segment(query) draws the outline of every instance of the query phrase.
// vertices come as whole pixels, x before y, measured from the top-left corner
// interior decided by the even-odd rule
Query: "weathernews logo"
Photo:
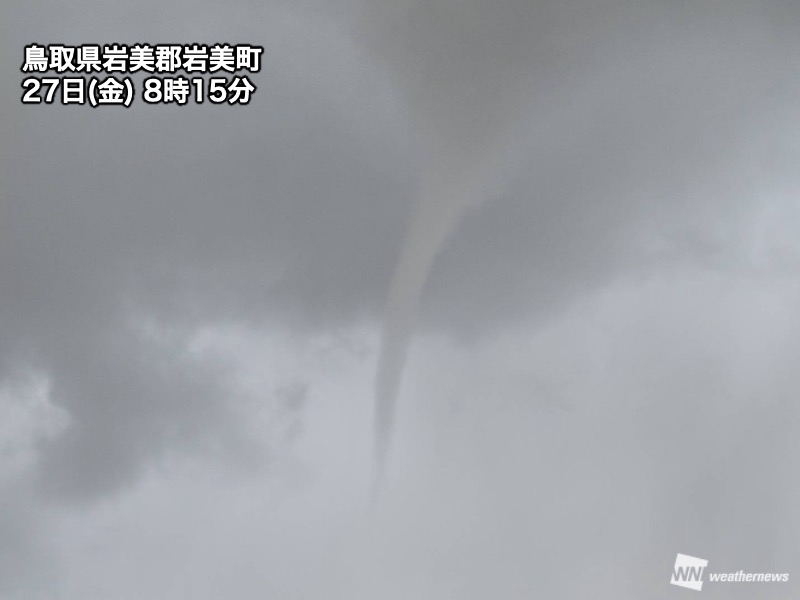
[[[670,583],[674,585],[691,589],[698,591],[702,591],[703,583],[702,577],[705,569],[708,564],[707,560],[679,553],[678,553],[675,561],[674,568]]]
[[[704,573],[709,561],[698,557],[677,553],[670,584],[701,592],[704,582]],[[707,582],[789,582],[789,573],[747,573],[741,570],[733,573],[708,573]]]

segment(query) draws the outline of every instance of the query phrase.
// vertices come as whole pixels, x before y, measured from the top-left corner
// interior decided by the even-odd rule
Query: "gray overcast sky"
[[[203,3],[6,1],[0,14],[0,515],[0,599],[275,599],[675,598],[692,592],[668,585],[676,552],[707,558],[711,572],[790,572],[784,584],[706,584],[706,597],[788,599],[800,592],[798,408],[800,349],[800,5],[787,0],[705,2],[481,0],[369,0]],[[32,43],[251,43],[266,48],[249,106],[146,106],[138,96],[131,109],[21,105],[24,45]],[[426,283],[401,394],[387,484],[378,506],[368,509],[374,379],[384,304],[416,193],[436,176],[465,194]]]

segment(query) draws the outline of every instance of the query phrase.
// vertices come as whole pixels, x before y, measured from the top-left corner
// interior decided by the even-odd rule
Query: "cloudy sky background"
[[[677,551],[706,558],[712,571],[790,572],[790,584],[709,584],[703,593],[713,598],[795,598],[800,578],[797,391],[800,387],[800,175],[800,10],[790,1],[677,3],[623,2],[306,2],[189,3],[7,2],[2,6],[0,192],[0,597],[9,599],[262,598],[672,598],[689,592],[667,585]],[[105,108],[20,105],[23,46],[30,43],[253,43],[266,47],[257,92],[248,107],[213,106]],[[468,181],[488,163],[501,165],[470,188],[472,207],[454,222],[427,283],[400,399],[387,485],[377,506],[369,508],[374,382],[383,307],[415,196],[431,164],[457,181]]]

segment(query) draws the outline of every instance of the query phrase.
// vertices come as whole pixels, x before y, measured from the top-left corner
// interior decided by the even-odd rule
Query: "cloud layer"
[[[791,2],[697,4],[466,1],[230,5],[9,3],[0,22],[4,89],[0,115],[0,414],[7,425],[0,427],[0,593],[63,589],[74,598],[106,597],[118,584],[149,597],[247,597],[268,584],[278,597],[314,597],[338,584],[343,597],[386,597],[389,588],[416,597],[514,595],[519,588],[583,598],[594,585],[613,598],[612,575],[642,569],[621,595],[650,597],[679,550],[749,569],[791,568],[796,417],[791,401],[797,352],[798,192],[798,10]],[[250,42],[266,46],[258,90],[250,107],[135,107],[119,110],[19,104],[19,68],[25,43]],[[431,172],[447,181],[477,181],[472,210],[449,229],[421,298],[418,354],[413,352],[385,513],[355,517],[363,490],[375,342],[389,284],[421,181]],[[186,560],[138,580],[125,574],[124,559],[161,543]],[[247,547],[237,559],[263,552],[286,573],[233,568],[213,547],[235,549],[240,538]],[[191,592],[174,578],[179,570],[216,574]],[[188,532],[198,528],[211,542],[192,559]],[[129,523],[147,519],[154,542],[139,538]],[[107,577],[91,588],[90,566],[108,564]],[[344,576],[371,560],[371,577]],[[275,543],[266,551],[249,527]],[[533,579],[522,571],[538,560]]]

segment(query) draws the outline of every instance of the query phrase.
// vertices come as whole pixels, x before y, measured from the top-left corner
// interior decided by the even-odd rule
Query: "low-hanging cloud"
[[[0,381],[30,376],[48,389],[48,401],[65,422],[29,444],[36,459],[0,489],[11,516],[0,518],[0,574],[17,577],[23,598],[34,577],[19,564],[46,564],[44,515],[63,506],[92,506],[135,489],[159,462],[176,454],[221,457],[229,463],[263,465],[264,446],[242,422],[236,359],[200,357],[189,348],[198,331],[217,326],[283,334],[295,340],[380,323],[392,272],[396,272],[384,342],[385,414],[392,413],[413,328],[472,343],[486,384],[496,364],[478,350],[498,335],[518,329],[530,335],[611,283],[679,272],[689,264],[728,274],[748,289],[797,269],[796,206],[798,9],[791,2],[679,4],[615,2],[358,2],[212,6],[154,2],[137,5],[8,3],[2,16],[2,77],[8,84],[0,114]],[[22,47],[29,43],[148,42],[238,41],[266,46],[258,93],[249,107],[134,107],[127,111],[18,104]],[[445,546],[495,502],[476,488],[520,491],[511,471],[484,469],[476,483],[436,490],[420,483],[413,496],[422,504],[430,491],[444,497],[427,515]],[[664,356],[631,343],[632,351],[620,350],[600,404],[625,391],[625,373],[654,371],[629,386],[640,391],[692,368],[681,362],[666,376],[655,367]],[[280,384],[263,392],[265,403],[300,394],[334,412],[365,390],[344,386],[321,398],[300,373],[281,383],[281,363],[270,358],[260,367]],[[732,417],[731,432],[712,430],[715,449],[702,468],[722,473],[715,483],[699,484],[703,519],[733,473],[725,462],[745,432]],[[677,474],[682,461],[674,457],[660,486],[676,480],[675,502],[625,505],[658,517],[666,530],[694,505],[690,488],[698,473]],[[574,455],[564,463],[555,450],[535,463],[545,481],[585,497],[594,481]],[[692,390],[678,387],[659,394],[641,411],[653,458],[681,431],[676,424],[658,429],[668,403]],[[679,349],[680,340],[641,325],[671,310],[680,325],[692,309],[665,302],[631,325],[631,337],[644,336]],[[567,411],[552,441],[564,453],[592,433]],[[789,415],[785,404],[776,403],[760,418],[753,447],[772,457],[769,418]],[[686,380],[707,391],[736,369],[718,369],[706,378],[698,366]],[[467,452],[440,467],[458,479],[481,457]],[[773,372],[765,368],[751,388],[769,396],[793,385],[786,372],[779,385],[761,385]],[[746,494],[727,513],[739,518],[760,501]],[[464,513],[446,515],[460,488],[470,500]],[[407,587],[422,594],[436,583],[418,574]],[[399,581],[407,564],[399,560],[382,565]],[[487,455],[500,464],[512,451],[501,443]],[[412,510],[386,526],[394,532],[415,519]],[[501,441],[508,422],[501,419],[485,444]],[[583,342],[566,336],[563,364]],[[741,309],[730,317],[760,319],[761,311]],[[783,359],[797,353],[790,344],[770,351]],[[699,289],[676,278],[676,295]],[[768,547],[779,535],[765,531],[757,546]],[[540,505],[543,514],[558,507],[549,494]],[[767,488],[780,478],[777,469],[761,477]],[[619,460],[624,443],[601,456]],[[530,501],[539,494],[526,486],[519,497]],[[563,393],[577,407],[586,395]],[[701,450],[708,440],[697,434],[692,447]],[[567,381],[582,374],[562,365]],[[589,561],[597,549],[592,546],[577,558]],[[661,292],[635,300],[653,304]],[[610,422],[599,433],[619,433]],[[554,337],[539,350],[560,346]]]
[[[534,221],[523,220],[495,233],[501,245],[507,236],[524,231],[527,264],[504,271],[518,275],[540,265],[545,271],[517,278],[545,291],[551,306],[579,288],[590,288],[607,277],[608,266],[639,261],[630,253],[631,222],[681,210],[669,205],[691,201],[693,214],[721,209],[721,202],[735,206],[747,181],[732,165],[748,165],[740,144],[759,123],[753,112],[786,76],[781,44],[773,39],[777,23],[769,11],[757,11],[744,4],[719,6],[725,21],[707,7],[685,13],[685,8],[651,5],[633,6],[619,2],[475,2],[365,2],[360,4],[358,32],[394,79],[399,96],[405,101],[418,159],[417,197],[390,286],[376,384],[376,467],[379,477],[386,459],[403,368],[423,289],[446,238],[459,225],[465,210],[507,192],[522,151],[533,175],[523,198]],[[473,273],[482,260],[483,252],[462,263]],[[475,285],[475,291],[499,292],[497,287]]]

